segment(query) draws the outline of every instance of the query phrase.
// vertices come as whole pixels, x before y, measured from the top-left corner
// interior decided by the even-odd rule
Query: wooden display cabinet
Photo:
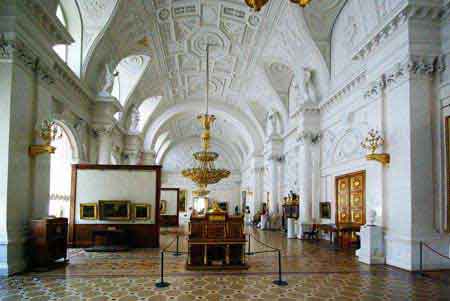
[[[31,245],[30,254],[33,266],[42,268],[48,268],[60,259],[67,261],[67,246],[68,224],[68,218],[44,218],[46,219],[32,220],[31,223]]]

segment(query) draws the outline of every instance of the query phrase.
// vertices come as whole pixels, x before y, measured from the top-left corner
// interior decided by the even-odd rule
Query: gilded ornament
[[[369,153],[366,157],[367,160],[374,160],[379,162],[383,164],[389,164],[390,162],[390,155],[385,153],[376,153],[377,149],[382,146],[384,145],[384,140],[377,130],[371,129],[368,133],[368,134],[361,143],[361,146],[365,149],[369,151]]]

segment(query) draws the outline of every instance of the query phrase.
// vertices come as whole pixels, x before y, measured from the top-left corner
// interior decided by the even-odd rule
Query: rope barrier
[[[272,253],[277,252],[278,256],[278,279],[273,281],[273,283],[279,286],[285,286],[289,284],[282,279],[282,271],[281,254],[281,250],[266,244],[255,238],[252,234],[248,233],[248,251],[245,255],[254,255],[266,253]],[[162,249],[161,253],[160,277],[160,281],[155,284],[156,288],[164,288],[170,286],[170,283],[164,281],[164,253],[170,253],[175,256],[179,256],[185,254],[189,254],[189,252],[181,251],[179,249],[179,234],[174,238],[166,247]],[[267,250],[251,252],[250,247],[251,237],[258,243],[270,249],[271,250]],[[172,245],[176,240],[176,251],[167,251]]]
[[[270,253],[277,252],[278,256],[278,279],[273,281],[273,283],[279,286],[284,286],[288,285],[287,281],[282,280],[282,271],[281,254],[281,250],[273,247],[264,243],[257,239],[250,233],[248,233],[248,240],[249,246],[248,250],[247,255],[253,255],[265,253]],[[252,252],[250,250],[250,242],[252,237],[258,243],[266,247],[271,249],[272,250],[268,250]]]
[[[450,260],[450,257],[447,256],[437,251],[427,244],[421,241],[419,242],[420,248],[420,257],[419,270],[421,275],[424,275],[423,270],[423,248],[424,246],[432,252],[437,255],[445,259]]]

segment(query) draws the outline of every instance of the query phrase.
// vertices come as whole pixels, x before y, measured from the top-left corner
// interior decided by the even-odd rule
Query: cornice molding
[[[360,73],[356,76],[343,87],[335,92],[330,94],[332,95],[328,97],[326,101],[321,103],[320,105],[320,109],[323,110],[328,110],[331,106],[340,102],[355,89],[361,86],[364,81],[365,83],[366,79],[366,72],[364,69],[364,71]]]
[[[40,79],[49,85],[54,83],[55,81],[53,77],[50,73],[50,67],[45,65],[40,61],[38,56],[23,42],[17,39],[7,39],[3,34],[0,38],[0,59],[11,60],[17,59],[27,68],[32,72],[38,74],[39,78]]]
[[[0,35],[0,59],[11,60],[17,59],[19,61],[32,72],[37,72],[39,79],[49,85],[58,83],[59,86],[69,87],[75,95],[79,96],[91,103],[93,102],[92,93],[82,86],[81,82],[63,62],[54,62],[50,64],[46,64],[27,44],[16,36],[13,38],[8,38],[4,35]]]
[[[356,52],[353,56],[353,60],[361,60],[367,58],[398,30],[401,26],[405,24],[411,19],[438,21],[442,20],[448,16],[450,9],[450,4],[448,3],[442,6],[440,5],[419,3],[417,2],[407,1],[398,11],[398,12],[379,27],[377,29]]]
[[[383,90],[391,89],[412,78],[412,77],[421,78],[430,77],[437,72],[444,72],[446,69],[446,61],[444,56],[408,56],[389,70],[382,74],[375,80],[370,83],[364,94],[365,97],[376,97],[380,95]]]
[[[28,17],[32,18],[35,24],[36,24],[51,38],[51,42],[55,44],[65,44],[67,45],[73,43],[74,41],[70,34],[60,21],[59,22],[58,18],[50,13],[43,4],[41,0],[16,0],[16,4],[20,5]]]

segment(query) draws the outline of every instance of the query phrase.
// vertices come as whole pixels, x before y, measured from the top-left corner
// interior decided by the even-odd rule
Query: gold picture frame
[[[186,212],[187,198],[187,190],[180,190],[179,195],[179,212]]]
[[[151,205],[142,203],[143,204],[134,204],[133,208],[134,218],[136,220],[149,220],[151,216]]]
[[[120,200],[99,200],[99,212],[100,220],[119,221],[126,221],[131,219],[131,210],[130,201]]]
[[[81,203],[80,206],[80,219],[89,220],[97,220],[98,216],[98,208],[97,203]]]

